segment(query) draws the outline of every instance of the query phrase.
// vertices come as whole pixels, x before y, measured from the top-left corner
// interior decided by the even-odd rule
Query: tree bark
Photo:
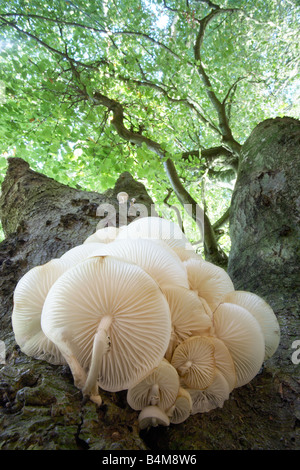
[[[0,211],[6,238],[0,245],[0,299],[1,303],[0,338],[6,344],[6,363],[0,365],[0,450],[18,449],[63,450],[145,450],[158,451],[244,449],[292,449],[299,448],[297,426],[300,417],[296,407],[297,381],[291,374],[295,367],[288,358],[289,351],[284,352],[285,342],[274,359],[270,360],[250,384],[234,390],[222,409],[192,416],[182,424],[140,431],[138,425],[138,413],[129,407],[126,400],[126,391],[115,393],[101,392],[104,404],[99,409],[94,403],[84,400],[79,390],[75,388],[68,366],[56,366],[24,356],[15,344],[11,326],[12,298],[15,285],[22,275],[32,267],[59,256],[73,246],[78,245],[94,231],[99,222],[96,208],[104,202],[117,206],[116,194],[121,191],[127,192],[130,197],[150,208],[152,201],[143,185],[133,180],[128,173],[121,175],[114,188],[103,194],[76,190],[60,184],[31,170],[26,162],[19,159],[10,159],[0,201]],[[291,332],[289,325],[293,321],[296,325],[296,314],[290,302],[287,311],[291,318],[285,318],[282,310],[282,336],[288,339]],[[287,292],[281,289],[282,297]]]
[[[107,215],[97,216],[97,209],[100,204],[110,204],[115,210],[117,227],[119,222],[117,193],[124,191],[128,192],[128,205],[131,199],[135,199],[135,204],[144,204],[148,211],[149,215],[154,207],[154,203],[146,191],[144,185],[134,180],[128,172],[123,173],[117,181],[114,188],[107,191],[103,194],[71,188],[30,169],[28,163],[19,158],[10,158],[8,168],[5,179],[2,185],[2,193],[0,199],[0,215],[6,239],[0,244],[0,294],[1,304],[0,319],[6,326],[11,322],[8,313],[11,309],[12,303],[12,294],[16,283],[21,276],[32,267],[43,264],[53,258],[59,257],[65,252],[71,248],[82,243],[90,235],[95,232],[97,226]],[[137,216],[128,216],[128,222],[132,221]]]
[[[299,431],[300,405],[300,365],[293,360],[293,355],[296,351],[294,341],[300,341],[300,161],[299,149],[300,139],[300,121],[288,117],[265,120],[256,127],[243,146],[237,180],[233,194],[230,215],[230,231],[232,246],[229,258],[228,271],[235,285],[235,289],[252,291],[264,298],[271,305],[277,316],[281,329],[281,341],[277,352],[268,362],[267,367],[270,378],[269,382],[270,386],[269,393],[264,397],[273,403],[272,419],[276,422],[277,431],[281,436],[279,441],[272,444],[279,449],[284,441],[287,447],[300,447]]]

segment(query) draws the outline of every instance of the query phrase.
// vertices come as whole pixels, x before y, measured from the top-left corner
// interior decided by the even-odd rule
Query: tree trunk
[[[281,329],[281,340],[277,353],[267,362],[264,377],[271,376],[267,386],[269,390],[264,399],[268,409],[267,400],[271,403],[270,416],[272,420],[267,428],[267,436],[275,423],[277,440],[271,437],[272,448],[280,448],[284,445],[288,448],[300,447],[299,431],[300,415],[300,368],[299,361],[300,355],[294,348],[300,349],[300,158],[299,150],[300,138],[300,121],[287,117],[266,120],[256,127],[242,148],[241,160],[237,180],[232,199],[230,223],[230,230],[232,246],[229,259],[228,272],[234,283],[235,289],[252,291],[265,299],[272,307],[277,316]]]
[[[285,346],[281,347],[275,359],[270,361],[250,384],[234,390],[222,409],[192,416],[182,424],[139,431],[137,418],[139,414],[130,408],[126,401],[126,391],[115,393],[100,392],[105,404],[99,408],[93,403],[82,399],[82,395],[75,387],[68,367],[51,365],[45,362],[32,359],[22,354],[15,343],[11,327],[12,297],[15,286],[20,277],[33,266],[42,264],[81,243],[94,231],[100,220],[96,215],[99,204],[108,203],[118,208],[116,196],[121,190],[127,192],[129,196],[150,209],[152,202],[143,185],[133,180],[128,173],[121,175],[114,188],[103,194],[81,191],[62,185],[31,170],[25,162],[16,158],[10,160],[0,199],[1,220],[7,237],[0,245],[0,263],[1,339],[6,344],[6,359],[0,370],[0,450],[15,449],[70,450],[74,449],[105,450],[149,450],[156,451],[240,449],[293,449],[297,447],[297,431],[296,390],[297,384],[291,373],[295,368],[288,357],[281,363]],[[292,311],[291,302],[288,312],[292,318],[282,318],[282,329],[283,341],[292,334],[289,326],[293,319],[296,325],[296,313]]]

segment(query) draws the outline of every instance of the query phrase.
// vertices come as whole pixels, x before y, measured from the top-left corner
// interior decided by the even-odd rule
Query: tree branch
[[[230,87],[227,92],[222,102],[223,107],[224,106],[229,97],[231,92],[235,89],[238,83],[242,80],[246,79],[246,77],[239,77]]]
[[[35,41],[52,53],[64,58],[70,63],[72,73],[78,84],[79,91],[79,95],[91,102],[94,106],[101,105],[105,107],[114,114],[111,122],[118,134],[122,139],[140,146],[145,144],[149,150],[158,155],[163,162],[164,168],[174,191],[180,203],[184,206],[188,213],[196,223],[199,230],[204,240],[205,249],[210,259],[214,258],[214,262],[218,264],[224,261],[224,254],[221,255],[214,233],[213,229],[208,217],[185,188],[181,182],[173,162],[164,149],[159,143],[139,133],[128,129],[124,124],[124,110],[122,104],[98,91],[92,94],[87,92],[85,86],[80,87],[80,73],[77,68],[77,65],[97,69],[94,64],[86,64],[72,58],[68,54],[68,50],[62,51],[54,48],[33,34],[20,28],[16,23],[0,17],[5,24],[13,28],[19,33]],[[124,32],[115,32],[111,34],[122,34],[140,36],[163,48],[177,58],[181,60],[180,56],[168,47],[144,33],[140,32],[122,31]],[[179,100],[187,104],[196,110],[194,105],[186,100]],[[102,31],[108,34],[108,31]],[[206,122],[209,122],[202,116]],[[204,79],[206,74],[203,74]]]
[[[236,173],[238,168],[238,159],[234,153],[226,148],[222,146],[213,147],[208,149],[195,150],[187,151],[182,153],[182,158],[187,161],[191,157],[196,157],[201,162],[202,159],[204,159],[208,165],[214,161],[219,158],[224,157],[226,165],[232,168]]]
[[[214,3],[209,0],[197,0],[198,2],[205,3],[211,8],[216,8],[216,9],[220,8],[219,5],[214,4]]]
[[[142,37],[153,44],[158,46],[165,50],[177,59],[181,60],[181,56],[174,51],[163,43],[159,41],[145,33],[138,31],[111,31],[108,29],[97,28],[80,23],[75,22],[71,22],[60,19],[55,18],[51,18],[40,15],[20,13],[5,13],[0,15],[0,17],[5,23],[18,29],[25,34],[30,35],[30,33],[23,31],[15,25],[15,23],[9,21],[4,18],[6,16],[22,17],[31,18],[41,19],[50,22],[58,24],[62,24],[66,26],[77,27],[112,36],[117,36],[121,35]],[[37,40],[42,44],[36,37],[32,35],[31,37]],[[190,66],[194,66],[193,62],[188,62]]]
[[[210,79],[203,66],[201,56],[201,47],[203,42],[205,31],[210,22],[218,15],[221,14],[235,11],[239,11],[239,9],[233,8],[223,9],[219,7],[210,12],[207,16],[200,20],[200,27],[196,39],[194,47],[194,56],[198,66],[198,72],[204,84],[208,98],[214,107],[218,115],[219,127],[221,131],[223,143],[230,149],[236,153],[239,153],[241,146],[234,138],[226,116],[225,105],[218,98],[215,93]]]
[[[196,223],[200,231],[201,236],[204,243],[204,247],[206,259],[218,265],[223,266],[227,264],[227,256],[220,248],[217,242],[214,230],[206,213],[197,203],[183,186],[181,182],[172,159],[167,159],[164,163],[164,168],[174,191],[179,201]]]
[[[203,223],[203,211],[197,203],[192,197],[189,193],[184,187],[180,180],[173,161],[169,158],[163,162],[166,173],[173,189],[179,201],[196,223],[198,227],[203,240],[205,235]]]
[[[137,132],[132,131],[126,128],[124,124],[124,112],[123,107],[120,103],[113,99],[107,97],[99,92],[95,92],[93,96],[94,97],[86,96],[86,99],[91,100],[94,105],[103,105],[109,110],[113,112],[113,118],[111,122],[115,128],[119,136],[125,140],[140,146],[144,143],[149,149],[157,154],[161,158],[165,158],[166,156],[165,150],[162,148],[160,144],[153,140]]]
[[[162,148],[160,144],[138,133],[127,129],[124,124],[124,113],[122,105],[115,100],[107,97],[99,92],[95,92],[93,98],[94,105],[102,105],[108,108],[113,114],[112,122],[119,136],[128,141],[134,143],[139,146],[143,144],[147,145],[148,149],[156,153],[163,161],[163,166],[173,189],[178,199],[181,204],[196,223],[205,244],[207,256],[217,264],[223,265],[227,258],[225,254],[219,249],[213,229],[207,216],[198,204],[184,187],[180,180],[173,161],[167,157],[166,151]]]
[[[183,233],[184,233],[184,230],[182,218],[179,209],[175,206],[173,205],[168,203],[168,200],[172,193],[172,189],[169,188],[167,196],[165,197],[163,201],[164,203],[169,209],[174,210],[175,214],[176,212],[177,222]]]
[[[193,111],[197,116],[199,120],[209,127],[216,133],[220,136],[222,135],[220,131],[216,125],[215,125],[199,111],[200,105],[193,100],[189,97],[185,98],[173,98],[163,86],[154,83],[146,79],[142,80],[143,81],[139,80],[125,77],[119,74],[117,75],[111,74],[112,77],[119,79],[125,82],[134,84],[138,86],[142,86],[154,89],[165,96],[169,101],[174,103],[183,104]]]
[[[213,225],[213,230],[215,231],[221,227],[229,220],[230,214],[230,206],[224,213]]]
[[[232,152],[229,151],[229,150],[222,146],[216,146],[218,147],[213,147],[208,149],[187,151],[182,154],[182,158],[187,161],[190,156],[197,157],[201,160],[201,158],[204,158],[205,160],[212,161],[222,156],[228,157],[232,157]]]
[[[70,61],[74,64],[82,66],[86,68],[90,68],[96,70],[98,70],[99,65],[107,62],[103,59],[94,64],[87,64],[69,57],[67,53],[54,48],[47,43],[43,41],[36,36],[31,33],[20,28],[13,22],[7,20],[1,16],[0,15],[0,19],[8,26],[10,26],[14,28],[17,32],[30,38],[34,40],[39,44],[41,45],[49,51],[54,54],[56,54],[66,59],[70,62]]]

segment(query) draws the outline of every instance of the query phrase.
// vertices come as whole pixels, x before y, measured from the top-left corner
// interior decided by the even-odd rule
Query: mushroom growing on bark
[[[214,325],[216,337],[222,340],[227,347],[233,360],[236,372],[236,387],[239,387],[251,381],[258,373],[264,361],[265,345],[263,335],[260,327],[256,319],[244,308],[234,304],[228,303],[221,303],[214,312]]]
[[[119,230],[117,227],[113,226],[107,226],[109,227],[104,227],[97,230],[84,241],[83,244],[96,243],[109,243],[115,240],[117,236]]]
[[[183,262],[187,270],[190,289],[191,289],[198,293],[199,297],[204,298],[213,312],[225,294],[234,290],[233,284],[227,272],[222,268],[207,261],[193,258],[190,258]]]
[[[90,258],[69,269],[51,288],[43,308],[42,317],[42,327],[45,333],[61,350],[70,366],[75,381],[85,394],[91,396],[94,401],[101,402],[98,392],[98,384],[102,389],[113,392],[127,389],[143,378],[147,373],[158,365],[162,359],[170,339],[171,326],[169,306],[157,284],[141,267],[109,256]],[[83,371],[87,374],[85,381]]]
[[[187,339],[178,345],[174,352],[170,363],[175,367],[180,377],[182,382],[186,388],[205,389],[212,383],[216,370],[214,355],[214,344],[209,338],[202,336],[195,336]]]
[[[213,342],[214,348],[214,356],[216,368],[216,371],[218,371],[223,375],[226,380],[228,384],[229,389],[230,393],[236,386],[237,382],[236,372],[234,362],[228,348],[223,341],[216,337],[212,336],[208,339]]]
[[[48,293],[51,287],[58,278],[69,268],[69,264],[65,263],[60,259],[54,259],[42,265],[34,267],[25,274],[19,281],[14,292],[14,303],[12,315],[12,325],[16,341],[20,348],[26,355],[47,361],[53,364],[65,364],[65,361],[58,348],[43,332],[41,326],[41,316],[44,303]]]
[[[143,217],[118,229],[112,226],[99,229],[81,244],[69,250],[61,257],[29,271],[19,282],[15,290],[12,322],[16,340],[24,353],[54,364],[68,364],[73,375],[75,385],[95,403],[102,404],[99,388],[112,392],[127,390],[127,400],[132,409],[141,410],[138,419],[141,430],[153,426],[181,423],[191,414],[207,412],[224,404],[233,389],[245,385],[259,372],[264,360],[272,356],[278,347],[280,334],[278,322],[272,308],[255,294],[234,290],[232,282],[225,270],[204,260],[195,252],[177,224],[158,217]],[[127,194],[119,194],[119,223],[122,210],[127,211]]]
[[[245,291],[232,291],[225,295],[221,303],[232,303],[240,306],[244,308],[252,314],[260,325],[265,341],[265,355],[264,360],[269,359],[274,354],[278,347],[280,339],[280,329],[278,321],[271,307],[259,296],[253,293]]]
[[[158,217],[142,217],[136,219],[127,226],[122,227],[119,232],[117,238],[122,239],[126,238],[135,239],[141,238],[146,239],[162,240],[171,247],[180,247],[193,249],[192,246],[178,225],[171,221]]]
[[[94,243],[90,243],[78,245],[65,252],[60,258],[63,261],[71,267],[87,258],[98,248],[100,243],[92,242]]]
[[[170,419],[170,423],[174,424],[178,424],[184,422],[190,415],[192,411],[192,399],[190,393],[184,388],[180,387],[175,402],[170,409],[166,411],[166,413]]]
[[[156,405],[151,405],[144,408],[140,413],[138,417],[139,426],[141,430],[151,428],[149,427],[165,426],[169,426],[170,420],[166,413]]]
[[[225,402],[229,397],[230,392],[229,388],[228,383],[220,371],[216,371],[213,381],[205,390],[188,389],[192,399],[192,409],[191,414],[194,414],[208,412],[216,408],[222,408]]]
[[[128,239],[117,240],[107,245],[102,245],[89,256],[99,256],[108,255],[120,258],[126,261],[136,264],[142,268],[157,282],[160,287],[169,284],[176,286],[188,288],[188,282],[186,270],[182,263],[161,246],[147,239],[140,239],[136,240]]]
[[[129,196],[126,192],[119,192],[117,195],[117,199],[120,205],[121,204],[126,204],[128,200]]]
[[[203,261],[203,259],[200,254],[196,253],[192,245],[191,246],[187,248],[179,247],[174,247],[173,249],[174,251],[182,261],[186,261],[190,259],[194,259],[199,261]]]
[[[213,327],[211,316],[208,312],[208,306],[200,299],[196,293],[187,288],[167,285],[162,287],[162,290],[168,302],[171,314],[172,331],[169,345],[165,355],[166,359],[170,361],[176,347],[183,341],[189,337],[209,333]]]
[[[170,407],[174,402],[177,396],[179,389],[179,377],[176,370],[167,360],[163,359],[160,364],[143,379],[132,387],[127,390],[127,402],[134,410],[141,410],[149,405],[156,405],[164,410]]]

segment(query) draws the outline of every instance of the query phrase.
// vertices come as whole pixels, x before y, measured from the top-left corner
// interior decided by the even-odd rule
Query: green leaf
[[[0,157],[0,169],[2,169],[6,167],[7,163],[7,161],[5,157]]]

